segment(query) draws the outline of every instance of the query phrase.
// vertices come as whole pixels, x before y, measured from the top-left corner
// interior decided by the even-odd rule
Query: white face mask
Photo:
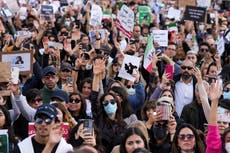
[[[225,144],[225,150],[229,153],[230,153],[230,142],[226,143]]]
[[[202,23],[202,25],[199,25],[199,29],[202,31],[203,31],[205,27]]]
[[[127,90],[128,94],[130,95],[134,95],[136,92],[134,88],[130,88],[128,89]]]
[[[92,68],[92,64],[86,64],[86,70],[91,70]]]

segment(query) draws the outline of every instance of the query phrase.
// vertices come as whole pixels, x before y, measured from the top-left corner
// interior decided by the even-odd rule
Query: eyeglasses
[[[128,90],[130,88],[134,88],[134,85],[127,85]]]
[[[112,100],[106,100],[101,103],[105,106],[107,106],[110,102],[113,106],[116,102],[115,99],[110,99]]]
[[[33,103],[39,102],[38,103],[42,101],[42,98],[39,98],[32,100],[32,104]]]
[[[202,52],[208,52],[209,50],[210,49],[202,48],[199,50]]]
[[[82,100],[75,98],[77,99],[72,99],[72,98],[68,101],[71,103],[80,103],[81,101]]]
[[[181,66],[181,69],[186,70],[184,69],[191,70],[194,68],[190,66]]]
[[[178,137],[179,139],[184,140],[187,138],[187,140],[190,140],[195,137],[194,136],[193,134],[180,134]]]
[[[227,87],[222,90],[225,92],[229,92],[230,90],[230,88]]]
[[[50,118],[43,118],[45,119],[41,118],[37,117],[39,118],[36,118],[35,122],[39,124],[42,124],[43,120],[47,125],[50,125],[51,124],[53,120]]]

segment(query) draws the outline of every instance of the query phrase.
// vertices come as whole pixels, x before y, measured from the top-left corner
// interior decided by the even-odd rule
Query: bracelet
[[[71,70],[78,72],[80,70],[78,69],[72,68],[74,69]]]
[[[96,38],[97,41],[101,40],[101,38]]]

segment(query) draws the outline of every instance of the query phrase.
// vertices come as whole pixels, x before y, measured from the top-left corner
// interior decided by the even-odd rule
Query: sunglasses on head
[[[177,136],[179,137],[178,138],[182,140],[185,140],[187,137],[187,140],[190,140],[195,137],[194,136],[193,134],[181,134]]]
[[[101,103],[105,106],[107,106],[110,102],[113,106],[116,102],[115,99],[110,99],[112,100],[105,100]]]
[[[134,88],[134,85],[127,85],[128,90],[130,88]]]
[[[71,103],[80,103],[81,101],[82,100],[75,98],[77,99],[72,99],[72,98],[68,101]]]
[[[181,69],[186,70],[184,69],[191,70],[194,68],[190,66],[181,66]]]
[[[42,124],[43,120],[47,125],[50,125],[51,124],[53,120],[50,118],[43,118],[45,119],[41,118],[37,117],[39,118],[36,118],[35,122],[39,124]]]

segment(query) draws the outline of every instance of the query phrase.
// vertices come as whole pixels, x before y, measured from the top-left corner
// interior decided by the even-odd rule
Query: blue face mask
[[[230,92],[223,92],[223,98],[226,99],[230,99]]]
[[[134,95],[136,92],[134,88],[128,88],[127,91],[128,95]]]
[[[117,103],[114,104],[108,103],[108,105],[104,106],[104,109],[107,115],[112,115],[116,113],[117,109]]]

